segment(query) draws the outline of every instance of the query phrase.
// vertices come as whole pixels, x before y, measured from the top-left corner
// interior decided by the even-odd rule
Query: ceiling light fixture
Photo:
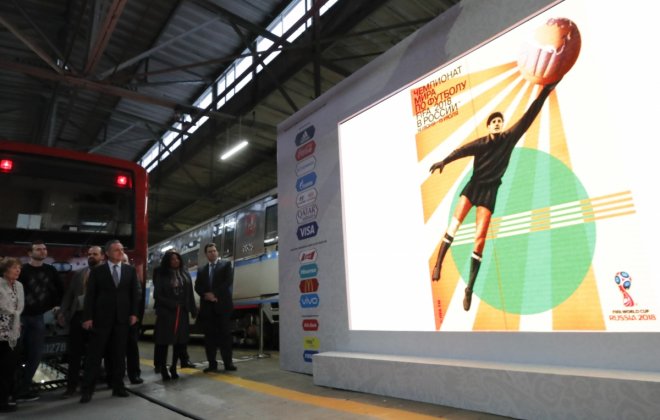
[[[238,144],[233,147],[222,155],[220,159],[222,160],[226,160],[227,159],[248,145],[248,141],[247,140],[243,140]]]

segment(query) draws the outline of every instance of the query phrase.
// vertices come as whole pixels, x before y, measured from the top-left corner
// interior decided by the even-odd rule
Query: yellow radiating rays
[[[491,222],[486,246],[496,246],[491,240],[498,237],[525,234],[576,224],[590,223],[600,219],[629,215],[635,212],[630,192],[623,192],[540,209],[533,209],[524,213],[494,217]],[[461,103],[458,114],[449,119],[437,123],[418,132],[416,138],[418,161],[422,160],[466,124],[474,124],[471,116],[483,110],[504,112],[508,122],[515,122],[521,118],[539,87],[529,84],[516,71],[466,103]],[[552,330],[604,330],[605,326],[593,268],[591,266],[582,283],[569,299],[552,309]],[[539,148],[542,130],[547,130],[549,139],[549,153],[571,168],[571,161],[557,94],[554,90],[545,106],[550,118],[550,124],[546,129],[538,116],[517,145],[535,149]],[[448,193],[468,165],[472,163],[472,159],[466,158],[454,162],[446,167],[441,176],[431,175],[424,180],[421,187],[424,223],[427,223],[442,201],[449,198]],[[463,289],[459,284],[460,274],[450,255],[451,249],[444,260],[440,282],[432,282],[433,303],[437,330],[440,330],[454,293],[462,293]],[[481,301],[478,306],[472,330],[488,330],[512,331],[520,329],[521,315],[512,314]],[[467,81],[466,93],[478,86],[511,71],[516,63],[507,63],[468,75],[456,82]],[[461,226],[454,240],[454,246],[473,242],[475,227],[473,223]],[[486,134],[485,122],[465,131],[470,132],[461,140],[460,146]],[[439,246],[439,240],[429,259],[429,281]],[[494,99],[508,89],[508,93],[497,103],[493,103]],[[463,308],[451,308],[461,312]],[[443,235],[439,231],[438,240]],[[498,252],[494,249],[495,258]]]

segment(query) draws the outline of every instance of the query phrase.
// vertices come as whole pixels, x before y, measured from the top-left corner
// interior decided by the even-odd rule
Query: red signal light
[[[127,176],[123,175],[118,175],[116,178],[116,185],[120,187],[127,187],[129,184],[129,180]]]
[[[9,159],[3,159],[1,160],[0,161],[0,171],[5,172],[9,172],[12,170],[13,166],[13,161]]]

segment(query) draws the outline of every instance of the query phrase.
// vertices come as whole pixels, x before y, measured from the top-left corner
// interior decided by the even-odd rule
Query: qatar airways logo
[[[316,204],[301,208],[297,210],[296,216],[298,224],[301,224],[313,220],[315,220],[318,214],[318,208]]]

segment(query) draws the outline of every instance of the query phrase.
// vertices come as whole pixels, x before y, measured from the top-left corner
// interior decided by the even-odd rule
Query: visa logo
[[[304,319],[302,322],[302,327],[304,331],[317,331],[319,327],[319,323],[318,320],[314,319]]]
[[[318,350],[320,347],[320,342],[318,338],[316,337],[304,337],[303,340],[303,345],[304,349],[311,350]]]
[[[317,264],[313,263],[312,264],[308,264],[301,266],[299,270],[299,274],[301,278],[310,278],[316,276],[318,273],[318,268]]]
[[[306,128],[297,134],[295,138],[295,142],[296,146],[299,146],[305,143],[311,139],[312,139],[315,133],[315,125],[311,125]]]
[[[314,153],[316,144],[312,139],[309,143],[305,144],[297,149],[295,155],[296,160],[299,161],[313,154]]]
[[[298,223],[301,224],[308,221],[316,219],[318,212],[318,208],[315,204],[310,206],[304,207],[298,210],[297,211],[296,215]]]
[[[316,260],[317,256],[317,250],[314,248],[310,248],[299,253],[299,262],[307,262],[305,261],[313,262]]]
[[[300,306],[303,308],[314,308],[318,307],[320,303],[320,299],[318,295],[319,294],[312,293],[314,294],[307,294],[301,295],[300,300]]]
[[[297,230],[297,236],[299,240],[301,240],[313,237],[317,235],[319,227],[316,221],[299,226]]]
[[[309,189],[309,190],[302,192],[298,194],[296,199],[297,207],[302,207],[310,204],[315,202],[318,194],[317,190],[314,188]]]
[[[310,363],[311,363],[313,359],[313,355],[318,353],[318,351],[314,350],[305,350],[303,354],[304,361]]]
[[[317,177],[315,172],[311,172],[311,173],[297,179],[296,184],[296,188],[298,192],[300,192],[315,185]]]
[[[309,293],[317,291],[319,287],[319,283],[317,278],[312,278],[308,279],[305,279],[300,281],[299,288],[301,293]]]
[[[312,157],[303,160],[296,164],[296,174],[297,176],[301,176],[315,169],[316,162],[316,158],[312,156]]]

